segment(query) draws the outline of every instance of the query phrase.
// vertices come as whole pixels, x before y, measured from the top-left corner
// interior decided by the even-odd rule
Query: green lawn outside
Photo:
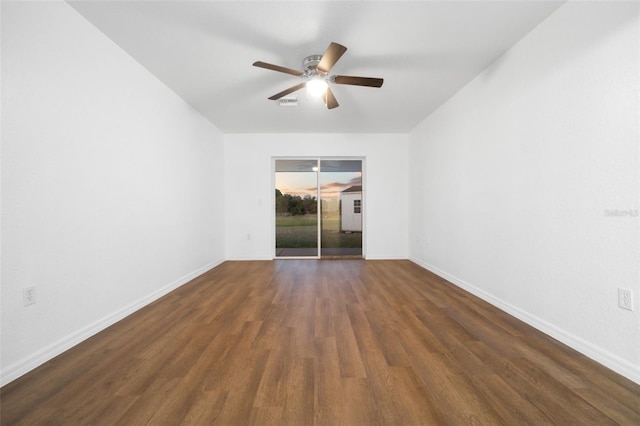
[[[299,215],[297,216],[276,216],[276,248],[310,248],[317,247],[317,215]],[[323,219],[322,240],[322,248],[358,248],[362,247],[362,233],[341,233],[339,228],[340,222],[338,213],[324,215]]]
[[[276,228],[291,227],[317,227],[317,215],[313,214],[314,215],[307,215],[285,216],[276,216]]]

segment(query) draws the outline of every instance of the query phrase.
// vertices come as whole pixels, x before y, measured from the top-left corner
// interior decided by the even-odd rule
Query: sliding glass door
[[[362,228],[363,207],[362,160],[342,159],[275,159],[275,257],[325,257],[362,256]]]
[[[362,256],[362,160],[320,160],[320,178],[321,218],[320,222],[321,232],[321,257]]]
[[[276,257],[317,257],[319,252],[318,213],[318,160],[275,160],[275,227]]]

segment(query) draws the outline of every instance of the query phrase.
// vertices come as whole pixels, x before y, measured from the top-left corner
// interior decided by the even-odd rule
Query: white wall
[[[195,276],[224,260],[223,138],[220,132],[65,3],[55,2],[2,2],[2,313],[1,378],[3,384]],[[37,286],[37,304],[23,308],[22,288]]]
[[[364,251],[367,258],[408,258],[408,252],[408,136],[392,134],[327,134],[323,135],[273,134],[234,134],[225,136],[226,185],[225,189],[227,253],[227,259],[272,259],[274,254],[273,199],[274,195],[272,157],[344,156],[365,157],[365,170],[363,174],[365,195],[364,218]]]
[[[640,383],[640,233],[638,213],[640,188],[639,111],[640,76],[638,3],[574,2],[566,4],[410,133],[410,255],[413,260],[477,294],[632,379]],[[633,289],[635,297],[635,312],[618,309],[617,287]],[[619,217],[608,216],[608,211],[618,209],[632,215]]]

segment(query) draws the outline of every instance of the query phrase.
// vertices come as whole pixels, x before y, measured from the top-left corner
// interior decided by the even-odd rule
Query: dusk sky
[[[303,197],[306,195],[316,196],[317,188],[316,177],[318,173],[312,172],[276,172],[276,188],[280,190],[283,194],[297,195]],[[362,172],[325,172],[320,174],[321,194],[322,199],[338,199],[340,192],[349,187],[355,185],[362,185]]]

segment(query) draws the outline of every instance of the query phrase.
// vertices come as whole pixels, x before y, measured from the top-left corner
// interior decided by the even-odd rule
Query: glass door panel
[[[275,233],[276,257],[319,257],[318,186],[318,160],[275,160]]]
[[[362,196],[363,192],[362,179],[362,160],[321,160],[320,164],[321,234],[321,257],[362,256],[362,217],[363,211]]]

